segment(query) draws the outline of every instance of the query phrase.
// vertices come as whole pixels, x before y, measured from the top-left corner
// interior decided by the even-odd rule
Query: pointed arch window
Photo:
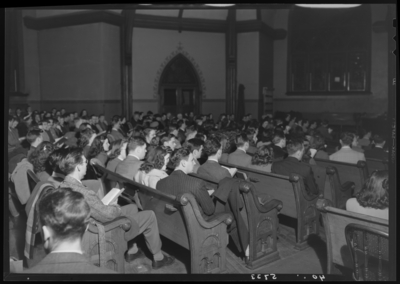
[[[347,9],[315,9],[303,8],[295,6],[290,12],[288,46],[288,94],[306,95],[311,94],[343,94],[370,93],[371,31],[371,16],[370,5],[364,5],[359,7]]]

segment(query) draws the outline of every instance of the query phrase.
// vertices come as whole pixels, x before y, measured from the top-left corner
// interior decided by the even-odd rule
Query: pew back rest
[[[300,195],[306,194],[305,191],[303,180],[299,175],[293,174],[290,177],[271,173],[264,172],[253,169],[238,166],[226,163],[221,163],[221,165],[232,168],[236,168],[240,171],[245,172],[250,182],[253,182],[256,188],[256,194],[259,196],[263,196],[264,194],[268,194],[277,199],[283,202],[283,207],[280,213],[297,219],[298,214],[298,209],[297,202],[299,205],[302,199]]]
[[[329,200],[323,199],[319,199],[317,202],[317,207],[322,214],[326,237],[326,241],[328,250],[328,274],[332,272],[333,266],[331,265],[336,264],[350,268],[353,268],[352,260],[349,248],[347,246],[345,232],[345,227],[349,224],[353,223],[362,225],[377,229],[384,232],[388,232],[388,220],[362,214],[352,212],[336,208],[334,208]]]
[[[356,164],[347,163],[322,159],[315,159],[317,165],[326,168],[330,166],[336,168],[339,176],[339,180],[341,184],[348,182],[354,182],[355,186],[355,193],[361,190],[364,183],[368,176],[366,162],[364,161],[360,161]]]
[[[368,176],[371,175],[372,172],[376,170],[388,170],[388,162],[387,160],[383,160],[368,158],[366,158],[367,169],[368,171]]]

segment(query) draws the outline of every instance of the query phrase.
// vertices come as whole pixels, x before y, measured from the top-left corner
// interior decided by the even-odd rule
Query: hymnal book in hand
[[[220,166],[228,170],[232,177],[236,174],[237,170],[237,168],[229,168],[224,166]]]
[[[65,137],[59,137],[61,138],[56,138],[54,143],[52,144],[56,145],[60,145],[67,141],[67,138]]]
[[[109,193],[105,196],[103,198],[101,201],[104,203],[102,204],[108,205],[114,202],[122,193],[125,189],[123,188],[124,189],[112,188]]]

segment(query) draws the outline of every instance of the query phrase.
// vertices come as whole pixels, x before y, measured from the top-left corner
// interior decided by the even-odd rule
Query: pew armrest
[[[114,229],[118,227],[121,227],[124,231],[128,231],[130,229],[131,225],[131,223],[129,219],[123,216],[119,217],[117,217],[117,218],[109,222],[103,223],[106,232],[107,232]],[[96,234],[98,234],[98,228],[94,224],[90,224],[88,230],[90,232]]]
[[[223,222],[228,225],[232,222],[232,216],[228,213],[220,212],[222,213],[218,213],[210,217],[209,219],[205,220],[202,218],[203,219],[202,221],[208,224],[204,225],[201,223],[199,219],[199,223],[204,227],[207,228],[211,228],[215,227],[221,223]]]
[[[355,188],[355,183],[350,181],[348,181],[344,183],[341,186],[341,190],[343,191],[347,191],[351,190],[352,194]]]
[[[282,209],[283,205],[282,201],[275,199],[274,199],[264,204],[263,205],[258,202],[255,202],[256,205],[259,212],[263,213],[267,213],[276,208],[279,212]]]

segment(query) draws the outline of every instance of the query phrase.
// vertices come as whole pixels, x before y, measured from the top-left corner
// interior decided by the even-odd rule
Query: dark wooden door
[[[191,111],[196,112],[196,91],[194,87],[163,87],[162,90],[161,108],[161,112],[165,113],[170,112],[174,114],[190,112]]]

